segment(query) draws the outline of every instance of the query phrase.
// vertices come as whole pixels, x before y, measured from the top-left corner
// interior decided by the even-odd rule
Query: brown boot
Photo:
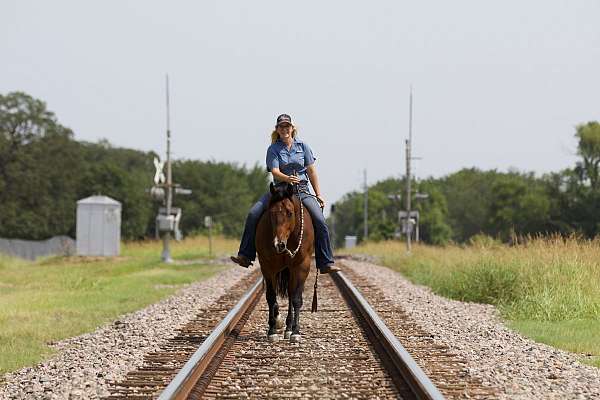
[[[232,261],[245,268],[249,268],[248,267],[253,265],[251,261],[246,257],[244,255],[238,254],[238,256],[231,256],[230,258]]]
[[[326,274],[340,271],[341,269],[332,264],[329,264],[318,268],[320,269],[319,270],[320,274]]]

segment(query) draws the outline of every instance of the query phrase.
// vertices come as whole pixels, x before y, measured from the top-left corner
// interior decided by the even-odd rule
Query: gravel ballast
[[[107,388],[110,381],[118,381],[124,378],[127,373],[141,365],[145,354],[156,350],[171,337],[176,335],[176,329],[193,318],[196,310],[206,307],[221,296],[242,278],[252,271],[234,267],[219,273],[209,279],[186,286],[170,297],[136,312],[122,316],[112,323],[98,329],[94,332],[61,341],[52,346],[59,352],[50,359],[35,366],[6,374],[3,378],[6,382],[0,389],[0,399],[91,399],[109,395]]]
[[[344,259],[343,266],[350,269],[383,292],[386,298],[403,309],[420,328],[467,361],[469,375],[479,379],[488,386],[498,388],[500,399],[600,399],[600,369],[580,364],[576,356],[530,340],[505,327],[494,306],[453,301],[433,294],[430,289],[412,284],[395,271],[367,262]],[[158,350],[163,343],[177,334],[177,329],[192,319],[198,309],[208,306],[254,269],[231,268],[209,279],[185,287],[172,296],[136,312],[126,315],[94,332],[58,342],[53,346],[59,353],[34,367],[22,369],[4,376],[5,384],[0,387],[0,399],[86,399],[107,396],[109,382],[122,380],[128,372],[137,369],[143,362],[145,354]]]
[[[420,327],[467,361],[470,375],[479,378],[486,384],[500,389],[500,398],[513,399],[600,399],[600,369],[578,363],[576,355],[530,340],[509,329],[503,324],[495,307],[488,305],[466,303],[447,299],[433,294],[430,289],[412,284],[398,273],[390,269],[366,262],[351,260],[344,260],[343,264],[383,291],[385,296],[404,310]]]
[[[314,399],[392,399],[403,398],[388,373],[383,367],[379,357],[355,319],[352,312],[329,275],[319,277],[319,312],[310,313],[311,301],[313,293],[314,271],[304,288],[304,304],[300,316],[301,343],[292,343],[279,334],[276,342],[270,342],[266,337],[268,310],[267,302],[263,296],[241,331],[238,338],[202,397],[208,399],[274,399],[291,398]],[[279,301],[281,317],[285,320],[287,313],[287,301]]]

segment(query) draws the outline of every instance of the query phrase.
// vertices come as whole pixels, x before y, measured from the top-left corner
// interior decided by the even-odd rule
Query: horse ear
[[[275,188],[273,182],[271,182],[270,185],[270,193],[273,194],[275,193]]]
[[[294,190],[293,185],[292,185],[288,183],[287,186],[287,195],[288,193],[289,197],[292,197],[293,196]]]

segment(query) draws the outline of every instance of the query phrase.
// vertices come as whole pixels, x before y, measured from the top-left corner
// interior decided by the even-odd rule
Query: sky
[[[298,127],[300,137],[315,151],[323,195],[329,202],[339,200],[345,193],[361,189],[365,168],[368,182],[405,175],[405,140],[408,135],[410,86],[414,92],[413,139],[414,171],[418,179],[443,176],[463,168],[533,171],[540,174],[572,166],[576,160],[575,125],[600,118],[600,4],[597,0],[463,1],[215,1],[51,1],[3,0],[0,4],[0,93],[23,91],[46,102],[62,124],[74,130],[76,139],[95,142],[106,138],[112,145],[165,153],[165,73],[170,75],[172,148],[175,158],[226,161],[248,166],[263,162],[277,114],[289,113]]]

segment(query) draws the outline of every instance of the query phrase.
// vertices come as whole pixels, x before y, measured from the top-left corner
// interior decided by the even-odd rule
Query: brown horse
[[[285,337],[294,342],[300,341],[299,316],[303,301],[302,297],[305,282],[310,272],[311,257],[314,251],[314,234],[312,221],[309,213],[302,205],[300,199],[295,195],[293,186],[289,184],[280,184],[275,186],[270,184],[271,197],[267,210],[262,216],[258,223],[256,235],[256,247],[260,264],[266,287],[266,298],[269,308],[269,315],[268,322],[269,326],[268,335],[269,340],[278,340],[277,330],[282,328],[283,324],[279,315],[279,307],[277,301],[277,295],[289,298]]]

